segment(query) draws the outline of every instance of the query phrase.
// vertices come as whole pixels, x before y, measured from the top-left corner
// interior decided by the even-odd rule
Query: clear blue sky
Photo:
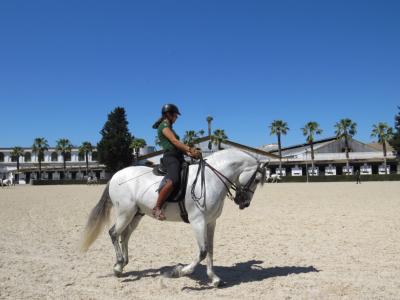
[[[58,138],[65,137],[77,145],[86,140],[96,143],[100,138],[99,133],[110,111],[118,105],[126,109],[131,132],[137,137],[145,138],[148,144],[154,144],[155,131],[150,127],[159,116],[162,103],[175,102],[183,113],[175,128],[182,137],[185,130],[206,128],[206,116],[210,114],[216,119],[212,127],[225,129],[230,139],[253,146],[276,142],[276,138],[269,135],[268,125],[275,119],[284,119],[291,129],[283,141],[284,146],[304,142],[300,128],[310,120],[319,122],[324,131],[321,138],[333,136],[335,122],[346,116],[358,123],[357,139],[369,142],[372,124],[381,121],[393,125],[400,99],[400,1],[381,0],[289,1],[194,1],[190,0],[174,1],[87,1],[76,0],[0,1],[0,147],[30,146],[35,137],[46,137],[52,146]]]

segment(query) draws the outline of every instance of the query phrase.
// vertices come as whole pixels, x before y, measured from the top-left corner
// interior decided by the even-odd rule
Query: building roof
[[[373,142],[368,144],[367,145],[376,149],[376,150],[383,151],[383,145],[377,142]],[[390,150],[390,152],[394,151],[393,147],[389,144],[386,144],[386,148],[389,153]]]
[[[313,147],[315,153],[340,153],[344,151],[337,148],[343,148],[343,140],[335,137],[332,137],[315,141],[314,140]],[[287,147],[281,149],[282,157],[287,157],[299,155],[306,152],[310,151],[310,143],[302,143],[304,144],[299,144]],[[375,152],[382,151],[382,149],[378,150],[370,145],[354,139],[355,138],[349,139],[350,148],[355,149],[353,152]],[[278,153],[278,150],[274,150],[270,153]]]
[[[303,144],[298,144],[287,147],[281,148],[281,151],[284,151],[294,149],[296,149],[308,147],[311,145],[308,143],[301,143]],[[338,139],[335,137],[329,137],[331,138],[320,139],[322,140],[317,140],[313,142],[314,148],[315,150],[315,146],[320,144],[323,143],[324,145],[328,142],[334,141]],[[273,149],[275,150],[270,151],[271,153],[278,152],[278,149]]]

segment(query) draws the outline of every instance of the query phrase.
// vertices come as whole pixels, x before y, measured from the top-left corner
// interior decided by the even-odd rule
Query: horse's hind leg
[[[116,223],[112,227],[109,231],[110,236],[115,249],[116,255],[116,263],[114,266],[114,274],[117,276],[121,275],[123,268],[124,260],[121,248],[119,244],[119,239],[122,233],[132,220],[137,211],[137,208],[132,211],[125,211],[124,213],[118,214]]]
[[[121,244],[123,259],[124,260],[123,267],[124,267],[128,264],[129,260],[128,253],[128,243],[131,235],[134,230],[135,230],[143,216],[144,215],[140,213],[136,213],[136,214],[132,220],[122,233],[121,236]]]

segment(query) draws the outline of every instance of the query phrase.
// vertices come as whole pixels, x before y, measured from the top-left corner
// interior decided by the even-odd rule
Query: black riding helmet
[[[173,113],[178,113],[176,114],[181,115],[177,106],[173,104],[165,104],[162,108],[162,112],[161,110],[162,115],[163,115],[168,112]]]

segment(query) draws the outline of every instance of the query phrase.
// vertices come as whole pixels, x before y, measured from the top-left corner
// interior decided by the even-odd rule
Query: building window
[[[52,152],[51,157],[51,161],[53,162],[57,162],[58,160],[58,153],[56,152]]]
[[[31,152],[25,152],[24,157],[24,161],[27,162],[31,162]]]
[[[98,155],[97,151],[93,151],[92,154],[92,161],[97,161],[98,159]]]
[[[65,155],[65,161],[71,161],[71,153],[70,152],[66,152]]]
[[[78,161],[84,161],[85,159],[85,154],[83,153],[79,153],[78,156]]]
[[[0,152],[0,162],[4,162],[4,153]]]

